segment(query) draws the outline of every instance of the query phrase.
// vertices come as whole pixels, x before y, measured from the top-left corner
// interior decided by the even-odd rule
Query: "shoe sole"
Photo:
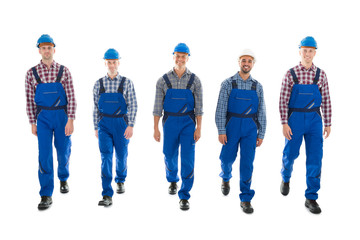
[[[109,205],[99,203],[98,206],[108,207],[112,205],[112,203],[108,204]]]
[[[116,194],[121,194],[125,193],[125,190],[121,191],[117,191],[119,190],[115,191],[118,193]]]
[[[69,190],[60,190],[60,193],[65,194],[69,192]]]
[[[47,206],[38,206],[38,210],[42,211],[47,209],[51,207],[50,206],[53,204],[51,203]]]
[[[249,210],[245,210],[241,205],[241,207],[244,213],[249,214],[251,214],[255,211],[253,209]]]

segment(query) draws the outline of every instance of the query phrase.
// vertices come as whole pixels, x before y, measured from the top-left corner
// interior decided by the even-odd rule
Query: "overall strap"
[[[232,77],[232,89],[237,89],[238,87],[237,82],[236,84],[236,79],[233,79]]]
[[[320,74],[320,70],[322,69],[318,68],[317,69],[316,74],[314,80],[313,79],[313,84],[317,84],[319,80]]]
[[[122,77],[118,90],[118,93],[122,93],[123,94],[124,83],[126,79],[126,77]]]
[[[99,80],[100,85],[99,94],[105,93],[105,90],[103,82],[103,78],[102,78],[100,79]]]
[[[35,67],[32,68],[33,74],[38,84],[42,83],[40,78]]]
[[[61,65],[57,76],[56,82],[60,82],[61,78],[63,74],[64,67],[65,66]]]
[[[193,73],[192,73],[189,81],[186,87],[186,89],[190,89],[192,84],[193,84],[195,78],[195,74]]]
[[[258,83],[254,82],[251,87],[251,90],[255,90],[256,91],[257,84]]]
[[[172,86],[168,77],[166,73],[165,75],[164,73],[163,78],[164,79],[166,83],[168,88],[171,89],[172,89]]]
[[[298,85],[299,81],[297,77],[293,68],[291,68],[290,71],[291,74],[296,85],[297,83]]]

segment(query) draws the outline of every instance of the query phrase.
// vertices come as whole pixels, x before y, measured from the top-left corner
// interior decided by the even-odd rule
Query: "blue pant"
[[[189,193],[192,188],[194,180],[194,172],[195,150],[195,142],[194,138],[195,124],[190,116],[169,116],[164,124],[164,139],[163,152],[165,156],[166,173],[166,177],[168,182],[179,182],[178,171],[178,164],[179,144],[181,147],[181,174],[182,184],[180,189],[178,193],[180,199],[184,199],[188,200],[190,197],[190,193]]]
[[[232,166],[236,158],[239,146],[240,144],[240,190],[241,192],[239,196],[242,202],[250,202],[254,195],[256,191],[250,189],[252,177],[253,167],[253,163],[255,156],[256,145],[257,137],[257,128],[255,122],[250,118],[240,118],[232,117],[226,127],[227,133],[227,142],[222,148],[220,156],[222,172],[221,171],[220,176],[226,182],[230,180],[232,176]]]
[[[62,181],[66,181],[69,176],[69,159],[71,151],[71,143],[70,136],[65,136],[65,126],[67,122],[67,116],[64,110],[42,110],[37,119],[37,130],[39,153],[39,169],[38,174],[41,187],[40,194],[42,196],[52,196],[54,187],[53,153],[52,150],[53,135],[54,137],[54,144],[57,152],[58,168],[58,178]]]
[[[322,120],[318,113],[314,112],[307,113],[299,112],[293,112],[288,121],[288,123],[292,131],[293,135],[291,136],[292,140],[285,140],[285,147],[283,153],[283,160],[282,158],[283,166],[281,171],[282,177],[284,182],[289,182],[290,180],[294,162],[299,155],[299,151],[301,146],[303,137],[304,137],[306,149],[306,174],[307,188],[305,192],[305,198],[312,200],[316,200],[318,196],[317,192],[320,188],[320,182],[323,151],[322,122]]]
[[[102,195],[112,197],[114,192],[111,185],[112,179],[113,154],[113,150],[115,147],[116,167],[116,172],[115,183],[124,182],[127,175],[127,166],[128,146],[129,140],[124,138],[124,133],[127,126],[123,118],[113,118],[103,117],[100,121],[98,127],[98,137],[102,163],[101,168],[102,187],[103,187]]]

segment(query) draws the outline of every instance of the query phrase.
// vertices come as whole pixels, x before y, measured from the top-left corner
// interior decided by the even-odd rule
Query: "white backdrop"
[[[359,214],[359,157],[356,150],[359,132],[358,91],[359,87],[358,66],[360,38],[358,28],[360,18],[354,1],[221,1],[67,1],[9,1],[0,3],[1,36],[0,41],[2,91],[0,95],[2,136],[0,177],[1,195],[0,201],[1,239],[28,239],[32,237],[45,237],[53,239],[75,238],[168,239],[246,238],[261,239],[271,238],[290,239],[323,239],[330,237],[345,239],[359,239],[357,218]],[[307,35],[315,36],[319,47],[314,63],[326,71],[329,81],[333,112],[331,136],[324,141],[324,152],[321,188],[318,201],[323,211],[322,215],[312,215],[304,208],[305,174],[305,157],[304,146],[295,164],[290,195],[284,198],[279,192],[282,149],[284,144],[278,110],[278,101],[282,77],[287,69],[299,63],[298,44]],[[44,33],[51,34],[56,44],[55,60],[69,68],[73,76],[78,106],[76,117],[69,178],[70,192],[65,195],[59,194],[59,183],[56,177],[52,208],[43,212],[37,211],[39,185],[37,174],[37,139],[32,135],[25,108],[24,80],[26,71],[40,61],[36,41]],[[172,52],[178,42],[186,42],[192,53],[187,67],[201,78],[204,90],[204,110],[202,136],[196,146],[195,181],[190,200],[191,209],[185,213],[179,210],[178,197],[168,195],[161,143],[153,141],[153,118],[152,113],[156,80],[173,66]],[[230,194],[225,198],[220,191],[220,162],[218,158],[221,149],[214,120],[216,104],[221,82],[238,71],[237,55],[244,48],[251,48],[258,58],[251,75],[264,86],[268,125],[263,145],[257,149],[252,185],[256,193],[252,203],[256,212],[247,216],[241,211],[239,197],[239,160],[235,161]],[[121,57],[120,73],[134,81],[139,106],[134,135],[129,145],[128,174],[125,194],[113,196],[113,206],[109,208],[97,207],[101,196],[100,156],[92,125],[92,89],[95,81],[107,73],[102,56],[109,47],[119,50]]]

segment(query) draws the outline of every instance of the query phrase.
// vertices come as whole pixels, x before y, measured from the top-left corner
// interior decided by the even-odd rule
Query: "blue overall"
[[[250,202],[256,192],[250,189],[251,184],[257,137],[257,122],[256,118],[258,109],[259,101],[256,90],[256,83],[253,83],[251,90],[238,89],[236,80],[232,79],[232,89],[229,97],[226,128],[227,143],[222,148],[220,156],[222,172],[221,171],[220,176],[226,182],[230,180],[232,176],[232,167],[237,155],[239,145],[240,143],[240,189],[241,193],[239,196],[242,202]]]
[[[195,144],[194,136],[195,128],[195,119],[194,108],[195,104],[194,97],[190,89],[196,75],[192,74],[188,83],[186,89],[173,89],[166,73],[163,77],[168,87],[168,89],[165,96],[163,108],[164,108],[163,125],[164,138],[163,145],[163,152],[165,156],[166,176],[168,182],[179,182],[178,171],[178,161],[179,145],[181,145],[181,175],[182,183],[181,188],[178,193],[180,199],[184,199],[188,200],[190,197],[190,191],[193,185],[194,177]]]
[[[300,84],[293,69],[290,69],[294,82],[289,102],[288,126],[290,126],[292,133],[291,140],[285,139],[285,146],[282,160],[283,164],[281,172],[282,176],[284,182],[289,182],[293,168],[294,160],[299,156],[299,152],[303,137],[305,138],[306,152],[306,174],[307,188],[305,192],[305,198],[312,200],[316,200],[318,196],[317,192],[320,188],[320,181],[323,150],[322,121],[320,109],[322,98],[317,83],[319,79],[320,69],[318,68],[312,85],[306,85]]]
[[[102,163],[101,168],[101,174],[103,191],[101,196],[108,196],[112,197],[114,192],[111,185],[112,179],[112,168],[113,150],[115,147],[116,165],[116,172],[115,183],[124,182],[127,175],[127,166],[128,146],[129,140],[124,138],[124,134],[127,127],[127,105],[123,96],[123,88],[126,78],[123,77],[119,86],[117,93],[106,93],[102,79],[100,79],[100,88],[99,92],[100,96],[98,104],[99,112],[101,117],[98,126],[98,137]]]
[[[41,196],[52,196],[54,187],[54,181],[53,158],[52,147],[53,137],[54,135],[54,144],[57,152],[58,168],[58,178],[62,181],[66,181],[69,176],[69,159],[71,151],[71,143],[70,136],[65,136],[65,127],[68,120],[67,113],[67,99],[65,91],[60,81],[63,73],[64,66],[61,66],[57,76],[56,82],[52,83],[42,83],[35,67],[31,69],[38,84],[36,88],[35,97],[35,101],[37,109],[37,132],[39,152],[39,167],[38,174],[41,188],[40,193]]]

